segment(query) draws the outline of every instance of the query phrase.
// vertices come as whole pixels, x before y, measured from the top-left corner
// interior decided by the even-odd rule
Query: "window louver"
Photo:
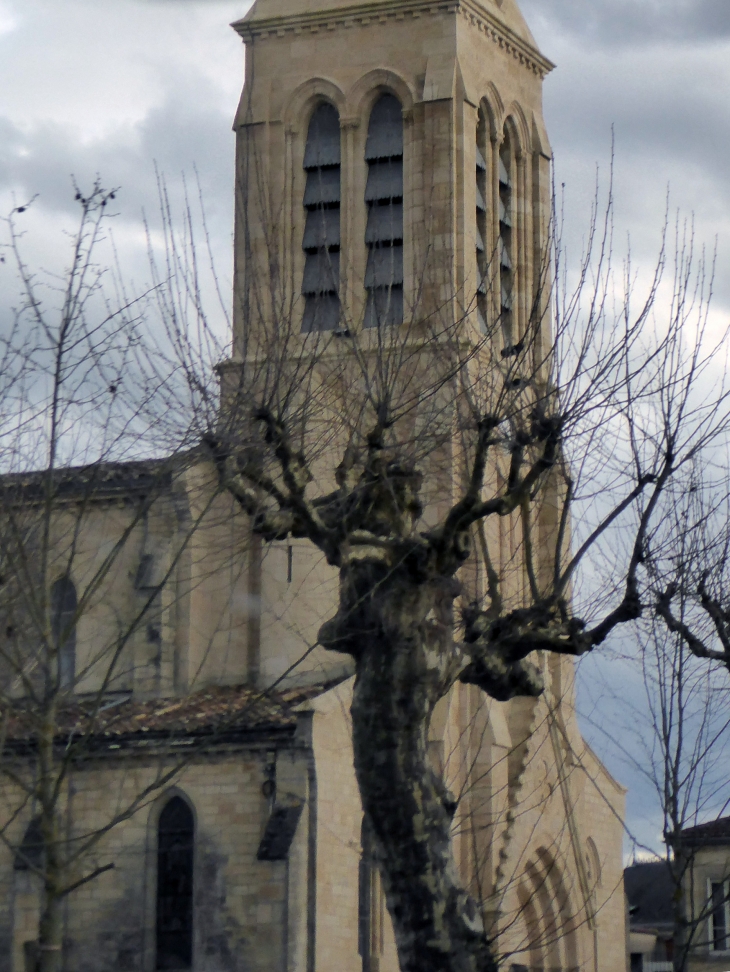
[[[499,166],[499,180],[501,185],[510,188],[511,186],[511,182],[508,169],[509,161],[509,146],[507,145],[503,149],[503,153],[500,153]],[[507,152],[507,160],[505,160],[504,153]]]
[[[338,112],[331,104],[323,103],[315,111],[309,124],[303,167],[307,173],[303,204],[307,212],[302,246],[306,256],[301,290],[305,300],[302,332],[334,330],[340,327],[339,272],[341,186],[340,182],[341,166],[340,129]]]
[[[340,246],[340,209],[330,209],[318,208],[307,212],[303,244],[304,251],[313,251],[323,249],[328,245],[333,246]]]
[[[371,113],[366,144],[365,157],[368,169],[365,197],[368,213],[365,241],[368,251],[365,284],[367,295],[364,327],[397,326],[403,322],[403,126],[401,105],[393,95],[385,94],[377,101]]]
[[[394,202],[387,205],[369,207],[365,241],[367,245],[379,242],[402,242],[403,226],[403,209],[402,202]]]
[[[339,279],[339,252],[331,252],[325,249],[321,249],[312,254],[308,254],[303,275],[303,293],[316,295],[337,292]]]
[[[319,168],[308,172],[304,200],[304,206],[308,208],[340,203],[340,166],[327,168]]]
[[[403,190],[402,160],[386,160],[370,163],[365,195],[365,200],[370,203],[390,201],[395,199],[402,200]]]
[[[509,212],[506,208],[501,195],[500,194],[499,209],[499,219],[500,223],[507,227],[511,227],[511,221]]]
[[[501,320],[505,349],[514,346],[513,309],[513,284],[514,280],[513,269],[512,212],[513,202],[512,184],[510,175],[512,164],[512,152],[508,135],[505,133],[499,156],[499,185],[500,207],[499,240],[501,297]]]
[[[366,271],[365,286],[369,289],[386,287],[403,284],[403,253],[402,246],[391,246],[374,247],[371,251]]]
[[[508,270],[512,270],[512,265],[510,255],[503,239],[500,239],[500,266]]]
[[[368,300],[364,323],[364,327],[391,326],[399,326],[403,320],[403,286],[393,286],[388,288],[383,287],[371,289],[368,293]]]

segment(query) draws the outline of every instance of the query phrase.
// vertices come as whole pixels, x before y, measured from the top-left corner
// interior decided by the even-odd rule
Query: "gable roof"
[[[624,885],[630,908],[630,922],[632,930],[672,928],[673,923],[672,899],[674,891],[674,883],[669,865],[664,861],[632,864],[624,870]]]

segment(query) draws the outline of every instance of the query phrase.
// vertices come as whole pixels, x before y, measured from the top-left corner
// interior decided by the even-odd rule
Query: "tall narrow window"
[[[487,291],[486,282],[488,263],[486,255],[485,242],[487,238],[487,213],[486,209],[487,185],[487,168],[485,158],[481,148],[484,143],[485,123],[481,113],[477,132],[476,157],[476,212],[475,235],[477,279],[477,318],[479,327],[482,332],[486,332],[486,321],[487,317],[486,300]]]
[[[512,176],[512,150],[508,134],[506,132],[499,154],[499,252],[501,295],[501,320],[505,350],[510,351],[515,342],[513,322],[513,285],[514,281],[513,264],[513,199]]]
[[[368,252],[365,282],[367,296],[364,327],[395,326],[403,322],[403,125],[401,104],[393,95],[387,94],[380,97],[373,107],[370,117],[365,154],[368,169],[365,196],[367,211],[366,245]]]
[[[193,936],[193,875],[194,853],[194,822],[192,812],[183,799],[175,795],[165,806],[159,818],[158,832],[156,919],[156,970],[183,970],[192,968]]]
[[[50,598],[51,616],[51,632],[57,659],[57,667],[59,686],[64,689],[72,689],[75,679],[77,595],[73,582],[67,576],[59,579],[52,585]]]
[[[711,910],[711,947],[713,951],[728,951],[730,934],[729,909],[728,900],[730,888],[730,882],[712,882],[710,886]]]
[[[384,947],[385,902],[380,874],[374,855],[373,839],[370,827],[364,817],[361,830],[361,855],[359,875],[359,899],[358,932],[359,952],[362,962],[362,972],[379,972],[380,962]]]
[[[331,104],[323,103],[315,111],[310,121],[303,166],[307,174],[304,198],[306,219],[302,246],[305,253],[305,262],[302,287],[305,303],[302,328],[303,332],[337,330],[340,324],[339,282],[340,278],[340,203],[341,199],[340,178],[341,159],[339,114]]]

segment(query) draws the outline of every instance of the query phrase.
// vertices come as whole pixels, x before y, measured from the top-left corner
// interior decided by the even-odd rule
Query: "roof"
[[[675,887],[669,864],[664,861],[632,864],[624,870],[625,891],[630,905],[630,924],[632,930],[647,929],[660,929],[664,926],[673,926],[672,900]]]
[[[293,732],[296,726],[296,707],[334,687],[341,679],[303,688],[262,692],[250,686],[212,686],[186,696],[141,701],[125,696],[110,699],[99,707],[98,700],[80,700],[59,710],[57,741],[64,745],[73,740],[82,741],[92,749],[118,749],[152,740],[163,742],[200,739],[220,741],[274,731]],[[23,751],[32,748],[35,734],[33,712],[26,702],[20,702],[10,713],[7,725],[7,744],[10,749]]]
[[[340,16],[376,18],[389,13],[403,13],[424,7],[428,9],[455,9],[459,2],[450,3],[442,0],[435,6],[431,0],[314,0],[256,0],[245,16],[231,25],[243,38],[247,37],[252,28],[263,29],[314,22],[323,17],[336,18]],[[488,19],[491,24],[524,49],[542,59],[538,46],[520,10],[517,0],[460,0]],[[544,66],[549,70],[554,66],[546,60]]]
[[[681,830],[683,845],[688,846],[730,845],[730,815],[721,818],[691,827]]]
[[[85,466],[59,467],[53,471],[53,494],[55,499],[74,498],[81,496],[99,497],[131,492],[143,492],[152,488],[167,487],[171,485],[173,468],[180,463],[177,456],[126,462],[107,462],[93,463]],[[21,473],[6,473],[0,477],[0,493],[6,500],[23,501],[40,499],[50,474],[48,470],[33,470]]]

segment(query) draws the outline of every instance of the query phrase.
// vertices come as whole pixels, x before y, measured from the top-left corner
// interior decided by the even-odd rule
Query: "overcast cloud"
[[[0,0],[0,214],[33,194],[39,198],[25,218],[30,259],[51,266],[58,258],[61,228],[75,215],[70,175],[87,187],[98,172],[106,186],[120,186],[117,232],[122,256],[139,276],[145,272],[141,210],[156,211],[155,161],[175,190],[182,172],[198,171],[223,278],[230,277],[234,143],[230,128],[240,92],[243,64],[241,41],[227,25],[247,12],[247,2],[221,0]],[[522,9],[545,55],[559,65],[545,85],[545,112],[556,161],[557,180],[566,184],[569,245],[579,248],[599,166],[605,183],[614,131],[616,154],[616,225],[622,238],[630,232],[635,260],[649,266],[657,253],[668,189],[672,207],[695,219],[698,240],[712,248],[717,237],[719,257],[715,316],[724,325],[730,313],[730,176],[730,2],[726,0],[522,0]],[[646,840],[651,813],[646,800],[633,795],[629,819]],[[17,290],[9,263],[0,264],[0,318]],[[615,772],[627,782],[626,773],[613,762]],[[610,760],[599,736],[591,736]]]

